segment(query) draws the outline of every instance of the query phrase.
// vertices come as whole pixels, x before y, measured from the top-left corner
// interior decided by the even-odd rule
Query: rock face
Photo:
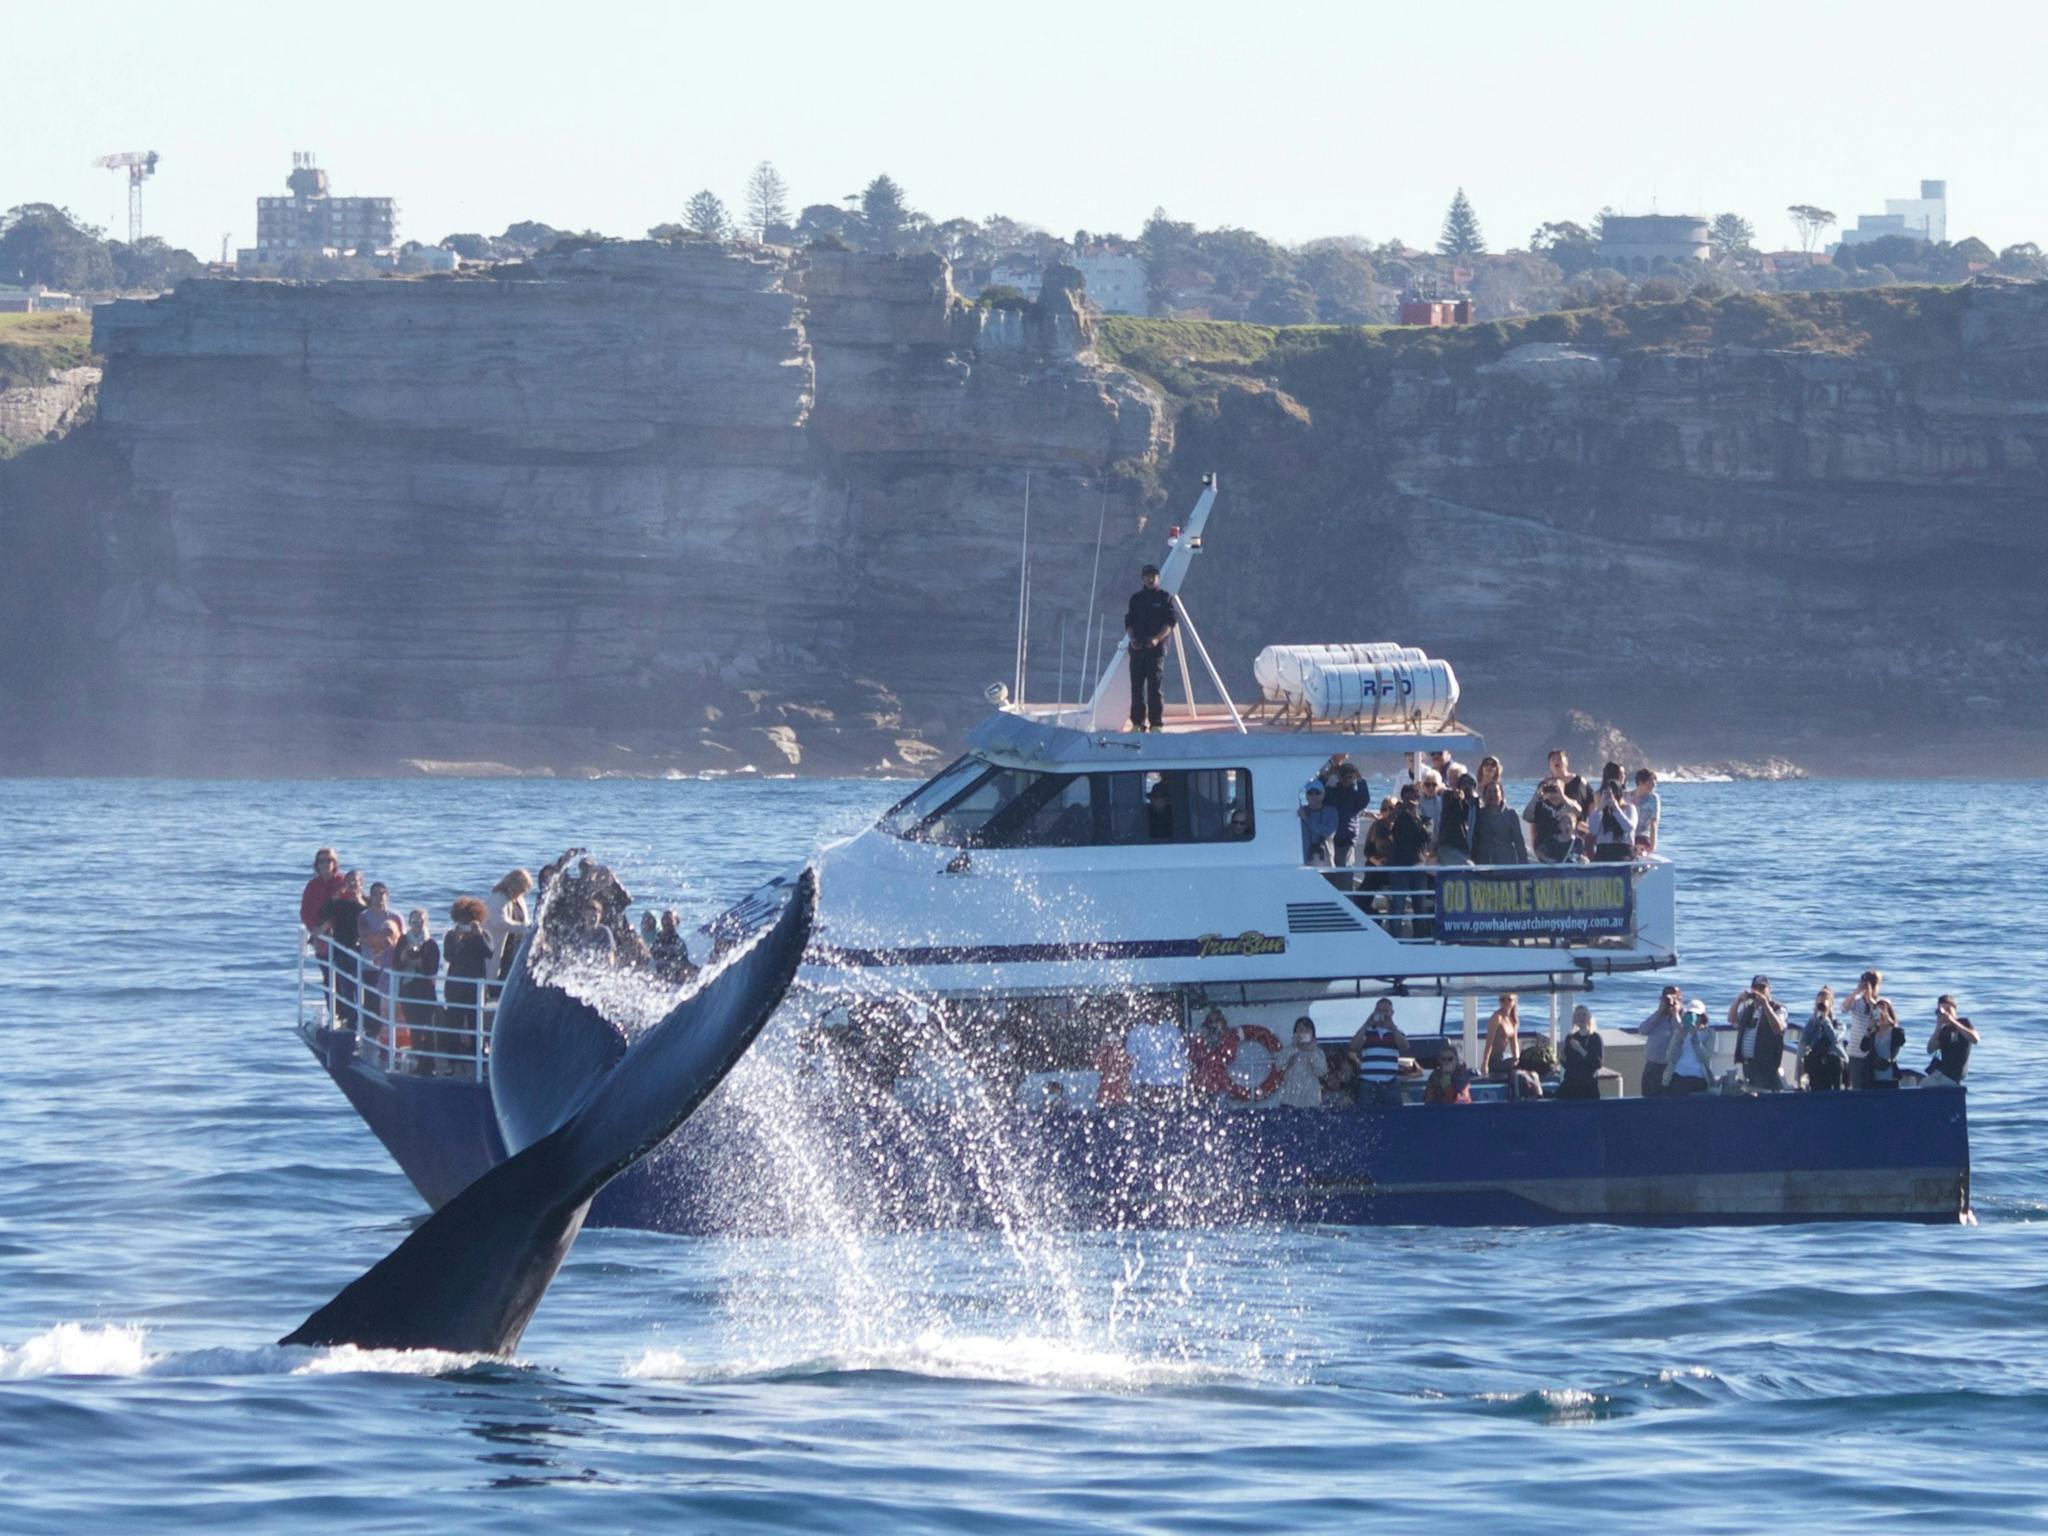
[[[1314,638],[1271,623],[1276,613],[1353,614],[1357,638],[1393,636],[1455,659],[1474,720],[1511,731],[1515,753],[1539,754],[1562,707],[1617,720],[1662,762],[1780,753],[1819,772],[1961,769],[1960,742],[1975,741],[2009,766],[2048,767],[2048,604],[2040,593],[2048,541],[2048,284],[1921,290],[1895,331],[1846,355],[1730,346],[1639,348],[1512,344],[1479,366],[1440,360],[1419,346],[1392,356],[1342,344],[1292,354],[1262,381],[1232,377],[1181,415],[1170,487],[1185,494],[1195,465],[1221,468],[1236,500],[1255,503],[1261,559],[1239,558],[1235,519],[1207,542],[1232,554],[1204,599],[1233,656],[1268,640]]]
[[[1011,676],[1026,488],[1029,484],[1034,696],[1077,692],[1100,528],[1098,624],[1114,640],[1133,570],[1213,468],[1225,487],[1189,597],[1219,665],[1248,692],[1250,656],[1271,641],[1399,638],[1455,660],[1473,717],[1511,758],[1541,750],[1566,708],[1591,710],[1663,763],[1783,755],[1819,772],[1934,768],[1986,752],[2011,769],[2048,767],[2042,684],[2048,656],[2048,286],[1918,290],[1893,330],[1829,352],[1550,333],[1546,316],[1479,346],[1314,333],[1258,367],[1174,368],[1176,397],[1095,358],[1091,319],[1056,272],[1032,310],[967,306],[940,260],[651,241],[593,246],[478,275],[318,285],[209,281],[99,311],[95,345],[107,364],[95,422],[0,467],[0,702],[29,728],[6,733],[0,767],[251,771],[387,771],[415,761],[630,771],[718,767],[837,772],[915,765],[981,712],[984,684]]]
[[[179,762],[215,752],[260,767],[377,766],[412,757],[630,768],[874,769],[928,758],[918,727],[952,728],[978,712],[982,685],[1009,669],[1024,483],[1031,474],[1036,579],[1065,600],[1035,614],[1082,606],[1110,466],[1158,452],[1159,402],[1127,376],[1080,360],[1080,335],[986,334],[988,316],[956,298],[944,262],[649,241],[568,251],[477,279],[296,284],[196,280],[167,297],[100,310],[94,344],[108,362],[96,425],[61,448],[104,479],[72,534],[101,570],[90,612],[41,612],[32,632],[87,629],[94,643],[63,658],[99,711],[131,722],[126,734]],[[1121,555],[1140,517],[1127,488],[1114,494],[1110,538]]]
[[[90,366],[58,370],[47,383],[0,389],[0,446],[26,446],[59,439],[89,418],[101,370]]]

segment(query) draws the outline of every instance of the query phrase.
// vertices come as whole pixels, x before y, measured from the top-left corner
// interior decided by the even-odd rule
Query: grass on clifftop
[[[1175,396],[1203,394],[1205,376],[1280,373],[1290,365],[1334,361],[1401,366],[1475,367],[1527,343],[1564,343],[1615,353],[1701,350],[1731,346],[1849,356],[1871,353],[1904,362],[1952,354],[1959,345],[1958,319],[1967,300],[1960,288],[1901,287],[1852,291],[1742,294],[1553,312],[1522,319],[1451,328],[1306,326],[1279,328],[1237,322],[1105,316],[1098,322],[1097,349],[1103,359],[1154,379]]]
[[[55,371],[92,364],[90,316],[82,312],[0,313],[0,389],[46,384]]]

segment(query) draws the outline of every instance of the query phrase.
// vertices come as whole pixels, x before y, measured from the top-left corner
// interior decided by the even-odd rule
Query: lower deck
[[[1947,1090],[1341,1107],[1071,1107],[887,1101],[789,1080],[759,1103],[740,1085],[726,1087],[659,1152],[600,1193],[593,1223],[691,1234],[781,1231],[846,1220],[889,1226],[1164,1226],[1296,1221],[1354,1224],[1509,1225],[1588,1221],[1654,1225],[1749,1224],[1827,1220],[1953,1222],[1969,1219],[1967,1092]],[[438,1206],[502,1156],[486,1083],[387,1072],[354,1053],[352,1036],[331,1029],[308,1037],[314,1052],[429,1203]]]

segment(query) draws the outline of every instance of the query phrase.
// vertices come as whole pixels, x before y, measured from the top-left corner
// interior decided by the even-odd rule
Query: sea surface
[[[1754,969],[1796,999],[1880,963],[1918,1049],[1939,991],[1956,990],[1984,1033],[1970,1089],[1978,1224],[1674,1231],[1318,1229],[711,1240],[586,1230],[522,1342],[517,1364],[270,1344],[403,1237],[421,1202],[294,1036],[296,897],[318,843],[439,914],[452,896],[577,842],[613,863],[639,895],[704,916],[895,798],[901,785],[779,782],[13,783],[0,783],[0,1534],[160,1531],[1241,1531],[1440,1528],[1454,1518],[1476,1530],[2041,1529],[2048,1519],[2048,1148],[2038,1098],[2048,1059],[2048,797],[2039,783],[1682,785],[1665,790],[1666,850],[1681,860],[1681,978],[1719,1010]],[[1648,1011],[1658,981],[1601,983],[1592,1001],[1609,1030]]]

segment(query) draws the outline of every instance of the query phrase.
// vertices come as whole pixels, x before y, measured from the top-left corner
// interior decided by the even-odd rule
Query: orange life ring
[[[1282,1061],[1282,1042],[1274,1033],[1261,1025],[1254,1023],[1235,1026],[1240,1041],[1255,1039],[1268,1050],[1272,1065],[1265,1079],[1254,1089],[1232,1079],[1227,1096],[1240,1101],[1258,1101],[1271,1097],[1278,1089],[1284,1076]]]

